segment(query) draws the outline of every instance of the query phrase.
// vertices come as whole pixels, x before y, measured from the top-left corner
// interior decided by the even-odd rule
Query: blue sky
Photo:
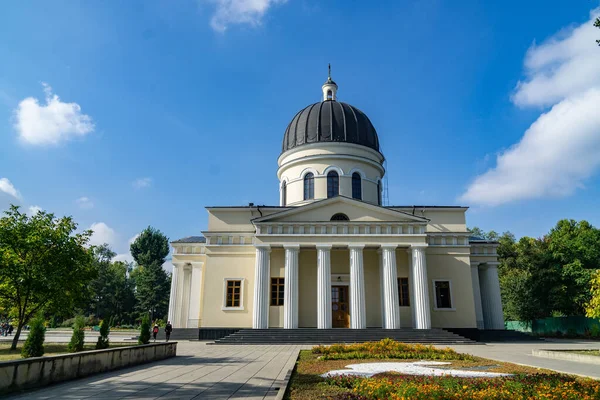
[[[0,209],[13,202],[27,209],[37,206],[60,215],[73,215],[82,228],[96,227],[96,241],[108,241],[118,253],[127,253],[129,240],[144,227],[153,224],[172,239],[197,234],[206,227],[206,205],[278,204],[277,162],[284,130],[296,111],[320,99],[329,61],[340,99],[365,111],[377,128],[387,162],[390,205],[470,205],[468,225],[540,237],[561,218],[585,219],[600,226],[599,192],[600,146],[600,101],[600,49],[594,44],[600,33],[590,25],[596,1],[403,1],[360,2],[303,0],[249,0],[88,2],[72,0],[48,2],[3,2],[0,6],[0,180]]]

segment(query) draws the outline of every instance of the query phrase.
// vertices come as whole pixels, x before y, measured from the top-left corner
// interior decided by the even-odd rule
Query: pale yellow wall
[[[437,328],[453,327],[458,328],[476,328],[473,292],[471,278],[470,260],[468,252],[468,248],[447,250],[449,248],[428,248],[426,255],[428,275],[428,281],[430,298],[432,327]],[[435,300],[435,295],[433,285],[433,279],[451,280],[452,299],[454,311],[439,311],[434,310]]]
[[[223,253],[221,254],[208,254],[204,270],[204,299],[202,303],[203,327],[252,327],[252,316],[254,281],[255,253],[249,253],[243,254]],[[224,278],[244,278],[242,300],[244,310],[221,310],[224,303]]]
[[[279,277],[283,278],[285,274],[284,275],[285,265],[285,253],[284,249],[280,248],[276,248],[271,251],[270,260],[270,273],[272,278]],[[269,327],[278,328],[283,328],[283,316],[284,318],[283,310],[284,306],[271,306],[270,304],[269,309]],[[271,300],[271,294],[269,291],[269,305]]]
[[[262,212],[263,217],[282,210],[279,208],[260,208],[260,212],[255,208],[251,208],[240,210],[233,210],[225,208],[212,208],[207,210],[208,212],[208,231],[221,232],[254,232],[254,227],[251,222],[252,219],[260,217]]]
[[[317,257],[316,250],[306,249],[308,250],[301,250],[299,256],[299,308],[299,316],[298,327],[303,328],[311,327],[313,328],[317,327]]]
[[[416,207],[413,215],[424,217],[430,220],[427,227],[427,232],[467,232],[466,219],[466,209],[461,208],[442,210],[434,210],[426,208],[422,208]],[[394,208],[395,209],[413,214],[413,208]]]

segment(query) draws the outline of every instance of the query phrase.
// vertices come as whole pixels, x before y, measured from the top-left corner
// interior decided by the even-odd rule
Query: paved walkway
[[[600,367],[597,365],[569,361],[550,359],[531,355],[533,349],[600,349],[600,342],[569,340],[547,340],[545,341],[530,343],[493,343],[482,345],[454,345],[448,346],[453,348],[457,351],[495,360],[554,370],[560,372],[595,378],[600,380]]]
[[[223,399],[275,399],[280,389],[284,386],[286,376],[293,368],[301,346],[287,345],[218,346],[195,342],[178,342],[177,357],[158,362],[94,376],[29,392],[10,399],[92,399],[96,400],[109,399],[200,399],[204,400]]]

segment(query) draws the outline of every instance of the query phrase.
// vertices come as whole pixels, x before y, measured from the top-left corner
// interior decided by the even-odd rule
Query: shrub
[[[595,338],[596,338],[600,337],[600,325],[596,324],[593,324],[590,330],[590,335]]]
[[[150,323],[149,318],[147,314],[144,314],[143,318],[142,319],[140,330],[140,334],[138,340],[138,344],[148,344],[150,340],[151,333],[150,332]]]
[[[65,320],[58,326],[68,328],[72,328],[75,322],[75,318],[70,318]]]
[[[109,341],[108,337],[109,333],[109,325],[108,321],[105,319],[101,322],[100,329],[100,335],[98,338],[96,345],[96,349],[105,349],[109,347]]]
[[[44,318],[40,315],[32,320],[29,333],[21,352],[21,356],[24,358],[37,357],[43,356],[44,352],[44,347],[45,333],[46,329],[44,325]]]
[[[71,352],[78,352],[83,350],[85,337],[85,332],[84,332],[86,321],[83,316],[79,316],[75,318],[75,322],[73,326],[73,333],[70,341],[68,345],[68,350]]]

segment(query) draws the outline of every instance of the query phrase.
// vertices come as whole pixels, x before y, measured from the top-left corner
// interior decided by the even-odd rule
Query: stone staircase
[[[219,339],[215,340],[214,344],[322,344],[345,343],[357,343],[375,341],[387,338],[406,343],[439,344],[474,344],[474,341],[443,329],[420,330],[408,328],[390,330],[379,328],[357,329],[318,329],[314,328],[280,329],[243,329]]]

